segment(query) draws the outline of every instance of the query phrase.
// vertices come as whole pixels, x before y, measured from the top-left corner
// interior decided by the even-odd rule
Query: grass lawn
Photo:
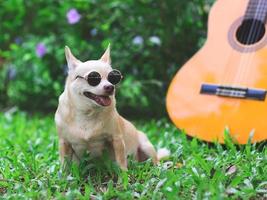
[[[236,146],[229,142],[224,146],[217,144],[212,146],[194,139],[188,139],[166,120],[156,121],[146,121],[136,122],[137,127],[147,133],[156,147],[168,147],[172,153],[171,157],[163,162],[158,166],[153,166],[150,161],[139,163],[130,158],[128,172],[121,172],[115,164],[107,159],[88,160],[79,166],[72,165],[70,172],[61,172],[58,156],[58,142],[52,115],[48,117],[28,116],[22,112],[14,114],[0,114],[0,199],[89,199],[90,194],[92,199],[212,199],[267,199],[267,148],[263,144],[257,145]]]

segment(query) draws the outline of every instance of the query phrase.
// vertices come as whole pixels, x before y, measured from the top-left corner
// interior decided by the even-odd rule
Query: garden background
[[[171,199],[267,199],[267,150],[264,144],[234,145],[230,139],[226,138],[225,145],[217,144],[211,145],[196,139],[189,139],[169,121],[165,107],[165,98],[168,85],[177,71],[204,43],[206,38],[208,13],[214,0],[76,0],[0,0],[0,154],[0,199],[95,199],[99,200],[106,199]],[[165,147],[171,151],[170,157],[154,167],[149,160],[140,164],[130,158],[127,172],[122,172],[115,163],[105,157],[94,160],[88,158],[82,161],[80,165],[71,165],[69,171],[62,170],[59,160],[57,135],[53,119],[59,96],[63,92],[67,69],[63,46],[68,45],[76,57],[83,61],[100,57],[110,42],[113,67],[122,71],[124,78],[117,90],[117,103],[119,112],[133,121],[137,128],[145,132],[156,148]]]
[[[64,46],[68,45],[76,56],[83,61],[90,59],[98,59],[103,53],[108,44],[111,43],[111,53],[113,67],[121,70],[125,78],[119,88],[117,96],[119,111],[131,116],[153,116],[161,117],[166,115],[165,102],[166,90],[172,78],[181,65],[205,42],[206,32],[207,16],[212,0],[194,0],[190,1],[182,0],[155,1],[151,0],[128,0],[122,1],[118,0],[62,1],[49,0],[43,1],[8,0],[10,1],[1,1],[0,18],[0,83],[0,96],[1,108],[16,106],[23,110],[31,112],[54,112],[57,105],[58,97],[63,90],[67,69],[64,53]]]

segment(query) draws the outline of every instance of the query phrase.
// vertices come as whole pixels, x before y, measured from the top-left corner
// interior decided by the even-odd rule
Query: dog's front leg
[[[113,142],[112,140],[115,156],[116,161],[122,170],[127,171],[127,157],[125,148],[125,144],[123,138],[120,136],[115,136],[117,137],[113,137]]]
[[[76,155],[70,143],[68,143],[65,139],[61,138],[59,140],[59,150],[61,163],[62,165],[66,162],[64,161],[72,161],[79,162],[79,160]]]

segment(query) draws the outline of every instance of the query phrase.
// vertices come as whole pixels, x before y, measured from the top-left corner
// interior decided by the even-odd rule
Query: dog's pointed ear
[[[105,52],[100,59],[100,60],[109,64],[111,64],[110,51],[110,44],[109,44]]]
[[[65,54],[68,66],[68,67],[70,71],[75,69],[81,62],[81,61],[74,57],[69,47],[67,46],[65,46]]]

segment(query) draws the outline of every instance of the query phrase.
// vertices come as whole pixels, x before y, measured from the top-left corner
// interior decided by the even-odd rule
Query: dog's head
[[[91,60],[84,62],[82,62],[74,57],[69,48],[65,46],[65,53],[69,71],[66,85],[66,89],[71,97],[73,105],[74,104],[80,108],[85,109],[96,107],[101,108],[107,107],[115,105],[115,99],[114,95],[115,91],[115,85],[119,83],[122,77],[119,71],[112,69],[111,65],[110,52],[110,48],[109,46],[105,52],[99,60]]]

